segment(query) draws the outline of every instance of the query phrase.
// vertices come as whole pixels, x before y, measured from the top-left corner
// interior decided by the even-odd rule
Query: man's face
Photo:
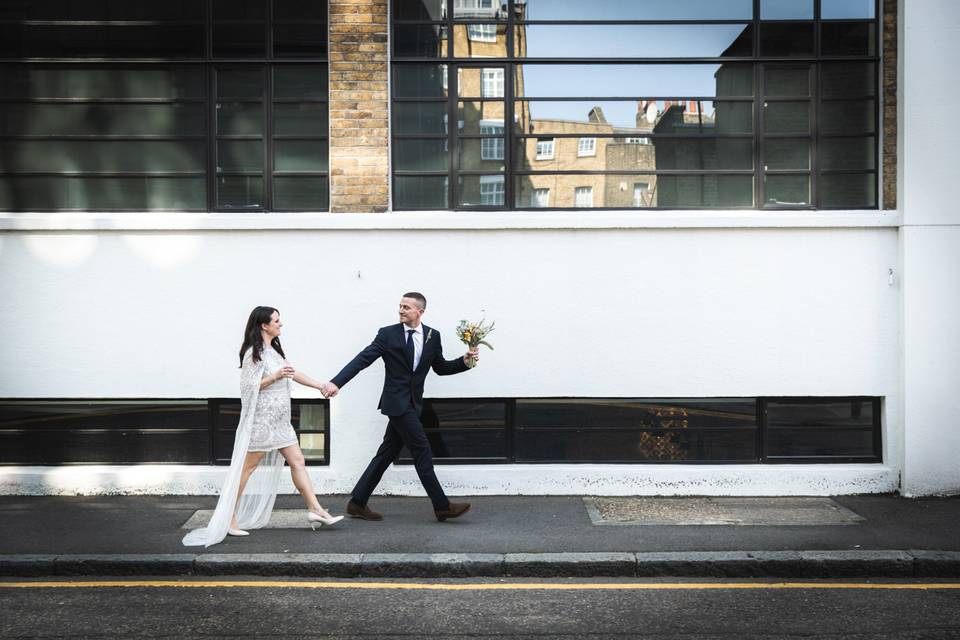
[[[415,327],[419,326],[421,317],[425,310],[420,307],[417,300],[410,298],[402,297],[399,306],[399,317],[401,322],[411,327]]]

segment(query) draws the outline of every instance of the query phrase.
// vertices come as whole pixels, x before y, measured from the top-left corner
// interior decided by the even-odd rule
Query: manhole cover
[[[851,525],[861,523],[865,519],[829,498],[811,497],[741,498],[730,497],[688,498],[635,497],[586,497],[584,503],[594,525],[694,525],[795,526]]]

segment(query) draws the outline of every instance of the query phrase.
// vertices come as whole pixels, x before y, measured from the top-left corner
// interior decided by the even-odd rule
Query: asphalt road
[[[670,638],[699,639],[768,638],[921,639],[960,638],[960,581],[940,581],[936,583],[823,581],[808,583],[600,580],[507,581],[503,580],[381,582],[243,579],[234,581],[168,580],[52,582],[0,580],[0,638],[328,638]]]

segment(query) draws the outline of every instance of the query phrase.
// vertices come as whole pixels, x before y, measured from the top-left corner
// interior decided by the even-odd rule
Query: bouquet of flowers
[[[486,336],[494,330],[495,321],[488,325],[482,320],[479,322],[469,322],[466,320],[461,320],[456,329],[457,336],[470,348],[474,348],[482,344],[492,350],[494,349],[491,344],[485,340]],[[473,368],[476,364],[476,358],[467,358],[467,366]]]

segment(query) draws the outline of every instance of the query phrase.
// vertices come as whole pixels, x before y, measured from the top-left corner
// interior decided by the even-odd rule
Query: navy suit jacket
[[[395,416],[404,414],[412,404],[418,415],[422,412],[424,384],[427,373],[431,367],[438,375],[450,375],[469,370],[461,356],[450,361],[443,358],[440,334],[426,325],[422,325],[424,342],[420,362],[415,370],[411,370],[406,354],[406,333],[403,323],[398,323],[380,329],[371,344],[363,350],[330,381],[341,388],[361,371],[379,358],[383,358],[385,369],[384,386],[378,407],[384,415]]]

